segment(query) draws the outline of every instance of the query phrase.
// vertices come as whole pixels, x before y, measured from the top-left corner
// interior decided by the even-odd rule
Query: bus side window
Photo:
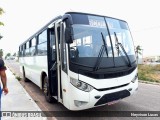
[[[23,46],[23,55],[25,58],[26,54],[26,42]]]
[[[22,51],[21,47],[22,49],[21,45],[19,48],[19,52],[18,56],[21,57],[22,57]]]
[[[37,52],[38,55],[43,56],[47,55],[47,30],[43,31],[43,32],[39,34],[38,39]]]
[[[36,38],[35,37],[31,40],[31,44],[30,51],[31,56],[35,56],[36,54]]]
[[[50,46],[52,46],[52,55],[51,53],[52,57],[51,59],[53,60],[51,61],[56,61],[56,49],[55,44],[56,46],[55,39],[55,35],[54,31],[51,31],[50,36]]]

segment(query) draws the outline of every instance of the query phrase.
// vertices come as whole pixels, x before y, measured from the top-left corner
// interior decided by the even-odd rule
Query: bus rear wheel
[[[45,76],[43,84],[43,91],[47,102],[52,103],[55,101],[53,97],[51,95],[49,89],[49,85],[48,78],[49,77]]]

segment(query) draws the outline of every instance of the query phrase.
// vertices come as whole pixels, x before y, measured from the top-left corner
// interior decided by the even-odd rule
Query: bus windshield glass
[[[132,39],[127,23],[123,21],[116,19],[98,16],[92,16],[88,15],[88,24],[74,24],[72,25],[73,29],[73,39],[74,37],[73,43],[69,44],[70,60],[71,62],[85,66],[94,67],[94,66],[102,48],[104,45],[108,48],[104,50],[103,55],[102,54],[103,60],[101,66],[102,67],[108,67],[123,66],[127,65],[127,61],[126,56],[123,51],[122,48],[118,47],[116,40],[117,36],[118,42],[122,44],[131,62],[131,63],[135,61],[135,56],[134,47]],[[105,45],[103,40],[103,39],[105,39]],[[114,32],[115,34],[116,32],[116,37],[115,36]]]

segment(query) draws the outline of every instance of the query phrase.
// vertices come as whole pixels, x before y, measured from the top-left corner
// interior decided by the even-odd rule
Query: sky
[[[59,15],[63,15],[66,12],[70,11],[90,13],[103,15],[118,18],[127,21],[132,34],[133,39],[135,46],[140,45],[143,50],[143,56],[155,56],[160,55],[160,15],[159,13],[160,9],[159,4],[159,0],[102,0],[0,0],[0,7],[4,9],[5,13],[0,17],[0,21],[2,21],[6,26],[0,26],[0,34],[4,37],[0,41],[0,49],[3,49],[5,53],[9,52],[13,54],[13,53],[18,51],[19,45],[36,32],[53,18]]]

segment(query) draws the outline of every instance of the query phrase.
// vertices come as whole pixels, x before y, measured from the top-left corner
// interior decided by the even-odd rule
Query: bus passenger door
[[[60,102],[65,106],[68,108],[68,98],[65,90],[67,89],[68,81],[67,66],[67,55],[66,44],[64,40],[64,28],[63,23],[60,22],[60,23],[55,24],[56,45],[57,46],[56,50],[57,56],[57,77],[58,87],[57,85],[58,89],[58,102]]]
[[[53,96],[57,101],[58,97],[58,88],[57,84],[58,86],[57,71],[57,57],[56,42],[55,31],[54,27],[52,28],[48,28],[47,32],[48,36],[47,34],[48,38],[48,54],[47,52],[48,56],[47,54],[48,58],[48,70],[49,86],[49,90],[51,94],[51,96]]]
[[[68,100],[70,96],[69,95],[69,91],[68,86],[69,82],[68,69],[68,63],[67,65],[68,61],[67,57],[68,55],[67,56],[68,51],[67,50],[68,46],[66,42],[65,41],[65,23],[61,22],[60,25],[60,48],[61,64],[61,77],[60,81],[61,79],[60,84],[60,96],[62,100],[63,104],[66,108],[69,108],[69,102]]]
[[[57,91],[58,89],[57,93],[58,95],[57,94],[58,98],[58,102],[61,102],[62,104],[62,96],[61,92],[62,94],[61,83],[61,64],[60,60],[61,62],[60,48],[60,23],[58,22],[59,23],[55,23],[55,31],[56,45],[56,54],[57,58],[56,56],[57,62]]]

